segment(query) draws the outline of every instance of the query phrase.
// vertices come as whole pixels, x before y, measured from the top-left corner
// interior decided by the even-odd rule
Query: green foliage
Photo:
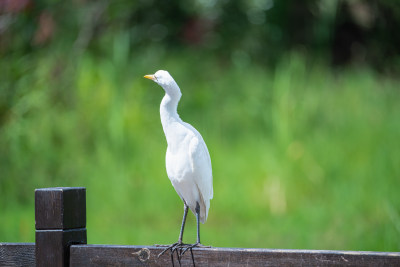
[[[13,86],[13,93],[3,114],[0,135],[0,212],[0,240],[12,242],[34,242],[34,188],[57,186],[82,186],[87,187],[88,243],[127,244],[173,243],[178,236],[183,206],[166,176],[164,160],[166,145],[159,119],[158,107],[163,95],[162,89],[141,77],[160,68],[169,70],[183,90],[183,96],[179,109],[182,119],[194,125],[202,134],[210,150],[213,166],[215,196],[212,202],[208,221],[202,228],[202,242],[216,246],[395,251],[400,250],[400,197],[398,193],[400,172],[400,112],[398,82],[378,75],[364,68],[354,68],[333,72],[322,62],[308,60],[294,52],[281,59],[275,71],[249,62],[239,55],[232,65],[203,53],[185,50],[167,53],[155,48],[129,52],[129,39],[123,34],[116,34],[110,47],[111,55],[97,58],[87,51],[75,59],[56,51],[32,55],[19,61],[1,62],[1,69],[7,64],[22,72],[2,82],[4,86]],[[194,216],[190,214],[184,240],[192,243],[195,239]]]

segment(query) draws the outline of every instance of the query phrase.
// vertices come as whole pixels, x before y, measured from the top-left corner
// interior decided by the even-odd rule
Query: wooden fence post
[[[58,188],[35,189],[35,204],[36,252],[36,267],[46,266],[65,267],[69,266],[69,247],[73,244],[87,244],[86,217],[86,189],[81,187],[60,187]]]

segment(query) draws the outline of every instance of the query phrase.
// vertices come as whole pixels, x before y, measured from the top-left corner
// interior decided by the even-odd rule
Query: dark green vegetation
[[[0,63],[0,97],[1,101],[0,134],[0,241],[21,242],[34,240],[34,188],[58,186],[83,186],[87,188],[88,243],[130,244],[174,243],[178,238],[183,206],[166,176],[164,159],[166,147],[158,110],[163,93],[161,88],[142,77],[159,69],[168,69],[181,87],[183,95],[179,110],[182,119],[192,124],[201,132],[209,148],[213,163],[215,196],[211,203],[209,219],[202,227],[202,242],[212,246],[400,251],[400,100],[399,81],[391,75],[378,73],[365,63],[332,70],[330,56],[317,56],[309,50],[287,47],[271,65],[259,63],[243,46],[226,51],[187,46],[166,40],[167,45],[158,40],[145,47],[132,41],[135,34],[124,30],[116,24],[115,29],[83,46],[67,42],[70,32],[43,47],[25,46],[15,41],[15,49],[7,48]],[[184,241],[195,241],[195,221],[193,215],[189,215]]]

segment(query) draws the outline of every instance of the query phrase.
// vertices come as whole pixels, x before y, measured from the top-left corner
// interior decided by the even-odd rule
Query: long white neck
[[[179,88],[177,89],[179,90],[175,90],[171,92],[170,92],[166,90],[166,93],[161,102],[160,109],[160,113],[161,121],[165,135],[167,139],[168,144],[170,144],[172,140],[173,132],[172,134],[173,129],[173,125],[176,123],[182,123],[182,121],[179,116],[177,112],[177,108],[181,95]]]

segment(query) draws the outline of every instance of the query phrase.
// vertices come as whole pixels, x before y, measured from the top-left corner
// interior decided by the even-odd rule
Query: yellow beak
[[[155,78],[155,76],[153,75],[145,75],[144,78],[152,80],[156,79]]]

